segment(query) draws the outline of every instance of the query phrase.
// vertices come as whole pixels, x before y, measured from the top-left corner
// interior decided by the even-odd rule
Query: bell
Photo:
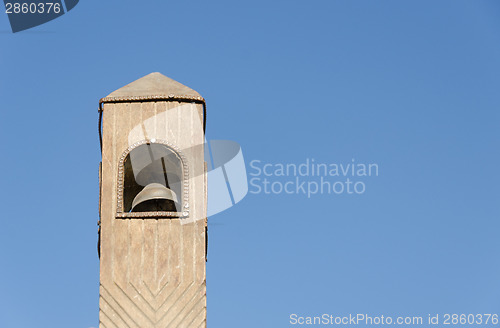
[[[143,188],[143,190],[136,195],[132,203],[132,212],[164,211],[177,212],[176,205],[178,201],[177,197],[174,191],[170,189],[159,183],[151,183]]]

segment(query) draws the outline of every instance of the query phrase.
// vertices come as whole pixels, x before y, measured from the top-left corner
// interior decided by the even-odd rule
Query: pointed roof
[[[134,100],[145,100],[166,99],[171,98],[193,100],[199,100],[204,102],[204,100],[200,94],[194,90],[174,80],[169,78],[158,72],[153,72],[113,92],[101,100],[101,102],[108,102]]]

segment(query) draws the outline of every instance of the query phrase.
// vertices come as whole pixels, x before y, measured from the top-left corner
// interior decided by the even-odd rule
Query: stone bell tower
[[[100,328],[125,328],[206,327],[206,222],[207,200],[206,166],[204,158],[205,101],[197,92],[159,73],[152,73],[115,91],[100,101],[99,114],[99,129],[101,141],[102,159],[100,167],[100,200],[99,204],[100,220],[99,246],[100,258]]]

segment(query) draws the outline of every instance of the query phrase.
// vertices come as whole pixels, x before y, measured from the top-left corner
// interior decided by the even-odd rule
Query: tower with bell
[[[102,156],[100,167],[100,198],[99,205],[100,223],[98,248],[100,256],[100,328],[123,328],[206,327],[206,274],[205,270],[207,233],[207,177],[204,155],[204,134],[206,119],[205,101],[197,92],[159,73],[152,73],[111,93],[100,101],[99,112],[99,128]]]

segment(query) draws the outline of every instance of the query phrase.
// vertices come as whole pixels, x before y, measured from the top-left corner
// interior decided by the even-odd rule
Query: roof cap
[[[158,72],[154,72],[126,85],[119,89],[111,93],[100,101],[103,102],[107,102],[133,100],[149,100],[173,98],[192,100],[199,100],[204,102],[204,100],[200,94],[194,90]]]

